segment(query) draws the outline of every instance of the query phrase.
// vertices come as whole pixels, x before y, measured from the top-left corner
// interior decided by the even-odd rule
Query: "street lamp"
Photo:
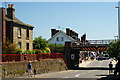
[[[120,18],[119,13],[119,6],[116,6],[118,7],[114,7],[118,9],[118,39],[120,39],[120,29],[119,18]],[[120,2],[119,1],[119,3],[120,3]],[[114,37],[115,37],[115,36],[114,35]]]

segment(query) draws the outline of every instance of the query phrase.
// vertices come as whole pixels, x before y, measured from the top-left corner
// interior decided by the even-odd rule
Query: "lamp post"
[[[120,41],[120,25],[119,20],[120,22],[119,18],[120,20],[119,11],[119,6],[120,2],[118,2],[118,6],[114,8],[117,8],[118,10],[118,38]]]

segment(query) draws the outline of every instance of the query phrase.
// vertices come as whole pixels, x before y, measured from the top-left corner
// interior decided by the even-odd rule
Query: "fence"
[[[61,53],[40,53],[36,54],[0,54],[2,57],[2,62],[4,62],[9,61],[7,62],[12,61],[21,61],[28,60],[26,61],[34,60],[47,59],[54,59],[61,58],[65,60],[63,54]]]

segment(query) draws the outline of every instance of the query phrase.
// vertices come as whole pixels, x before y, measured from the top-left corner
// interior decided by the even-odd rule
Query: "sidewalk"
[[[79,64],[79,67],[85,67],[93,61],[91,60],[85,60],[87,61],[82,60],[82,63]]]
[[[118,62],[114,60],[112,61],[113,67],[115,67],[117,63]]]

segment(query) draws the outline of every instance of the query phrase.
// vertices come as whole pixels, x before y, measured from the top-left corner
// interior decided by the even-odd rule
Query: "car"
[[[97,57],[96,60],[106,60],[106,58],[104,57]]]
[[[106,54],[104,57],[105,57],[107,61],[109,59],[109,55]]]

